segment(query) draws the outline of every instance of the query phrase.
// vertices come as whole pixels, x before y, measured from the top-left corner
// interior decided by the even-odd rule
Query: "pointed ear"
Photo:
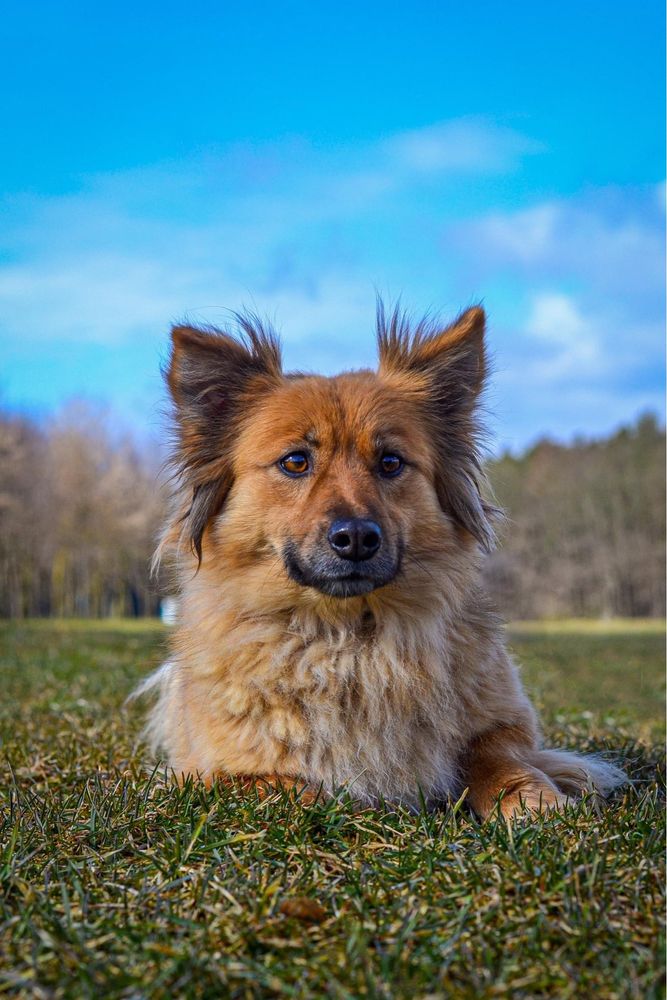
[[[191,500],[183,519],[183,528],[200,560],[203,533],[210,520],[221,508],[232,484],[232,454],[240,423],[258,397],[277,385],[281,378],[280,348],[276,336],[256,321],[238,317],[243,339],[237,339],[217,329],[176,326],[172,329],[172,348],[166,379],[173,402],[176,433],[174,461],[178,478]]]
[[[479,452],[481,433],[477,405],[488,373],[484,339],[485,331],[485,313],[481,306],[474,306],[461,313],[455,321],[443,329],[423,321],[412,332],[406,317],[398,309],[388,318],[380,305],[378,312],[378,338],[381,375],[420,399],[433,441],[436,456],[435,487],[441,506],[462,527],[472,534],[485,550],[492,548],[494,536],[491,520],[495,509],[484,502],[479,491],[483,476]]]
[[[432,328],[425,322],[420,323],[412,333],[407,319],[398,309],[388,318],[380,305],[378,317],[378,337],[381,374],[410,373],[423,376],[433,390],[438,393],[442,405],[451,409],[473,406],[483,387],[486,374],[486,363],[484,339],[485,327],[485,313],[481,306],[474,306],[461,313],[453,323],[443,329]]]

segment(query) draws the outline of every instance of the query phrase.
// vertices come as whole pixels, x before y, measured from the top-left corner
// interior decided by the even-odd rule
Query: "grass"
[[[40,622],[0,626],[2,777],[0,781],[0,994],[36,997],[330,997],[337,998],[536,997],[655,998],[662,996],[663,828],[662,755],[657,741],[662,719],[663,628],[612,623],[603,628],[584,628],[578,623],[516,625],[509,636],[524,665],[525,680],[542,708],[549,738],[565,745],[606,750],[622,760],[635,782],[599,814],[590,801],[560,815],[510,826],[499,820],[479,824],[462,803],[435,814],[382,810],[356,813],[345,800],[306,807],[284,792],[262,800],[229,788],[174,787],[144,770],[134,746],[140,719],[121,707],[134,682],[161,659],[165,632],[155,623]]]
[[[607,623],[581,621],[516,623],[510,627],[510,643],[523,667],[524,677],[546,720],[557,726],[566,721],[572,721],[574,712],[579,718],[591,720],[593,732],[620,731],[659,742],[664,734],[665,680],[665,629],[663,621],[619,620]]]

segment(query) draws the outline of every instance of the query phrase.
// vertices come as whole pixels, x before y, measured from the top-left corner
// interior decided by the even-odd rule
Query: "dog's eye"
[[[399,475],[404,466],[404,462],[398,455],[392,454],[384,454],[380,461],[380,471],[383,476],[388,477],[393,477]]]
[[[282,471],[291,476],[303,476],[309,469],[309,460],[307,454],[300,452],[295,452],[287,455],[280,459],[278,464]]]

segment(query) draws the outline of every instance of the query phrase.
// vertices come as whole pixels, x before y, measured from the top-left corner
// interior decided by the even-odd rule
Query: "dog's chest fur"
[[[456,637],[449,636],[440,614],[410,627],[388,615],[380,624],[368,613],[346,628],[323,623],[315,614],[304,612],[285,617],[250,620],[219,612],[209,618],[198,614],[198,629],[182,628],[176,642],[176,656],[162,673],[160,698],[153,715],[153,739],[167,750],[171,766],[183,772],[292,775],[329,790],[346,782],[353,794],[369,802],[384,796],[417,805],[420,795],[443,797],[455,790],[458,752],[470,726],[456,661]]]
[[[288,640],[257,649],[248,689],[257,693],[257,719],[273,742],[275,751],[293,759],[296,773],[305,774],[327,787],[350,782],[357,794],[372,797],[399,793],[401,798],[414,796],[416,775],[425,794],[445,793],[453,778],[451,739],[458,727],[458,719],[443,731],[442,720],[452,701],[446,669],[434,669],[436,658],[425,642],[420,650],[410,636],[392,634],[392,627],[376,628],[363,625],[337,630],[299,621]]]

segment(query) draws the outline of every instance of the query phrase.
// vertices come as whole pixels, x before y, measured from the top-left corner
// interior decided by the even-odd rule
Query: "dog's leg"
[[[468,800],[475,811],[484,818],[496,808],[498,796],[502,793],[501,811],[507,818],[526,810],[538,812],[561,807],[574,797],[589,793],[604,797],[617,787],[627,782],[627,776],[617,767],[596,757],[554,749],[542,749],[537,745],[535,732],[516,726],[502,726],[476,737],[464,757],[464,779],[469,788]]]
[[[500,810],[508,819],[526,810],[538,812],[561,807],[567,802],[567,798],[544,772],[530,762],[532,756],[538,752],[532,734],[514,726],[496,728],[476,738],[467,750],[463,762],[463,781],[469,788],[468,801],[477,814],[484,818],[490,815],[497,806],[501,794]]]

